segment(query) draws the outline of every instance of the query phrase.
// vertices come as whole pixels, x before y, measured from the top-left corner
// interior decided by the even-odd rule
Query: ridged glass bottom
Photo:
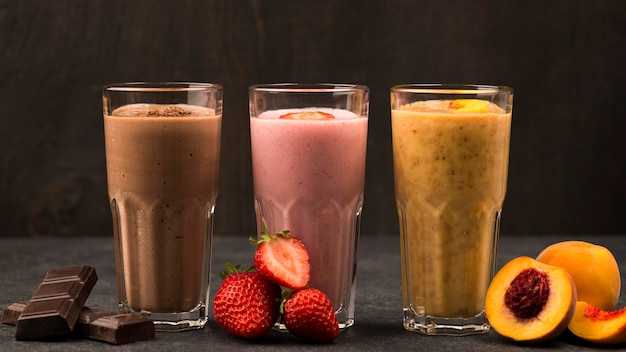
[[[208,317],[206,313],[206,309],[205,305],[201,305],[188,312],[168,313],[156,313],[145,311],[136,312],[126,305],[120,303],[119,308],[120,313],[129,313],[146,317],[154,321],[155,327],[155,331],[174,332],[202,329],[208,321]]]
[[[421,333],[427,335],[463,336],[469,335],[484,334],[490,332],[490,326],[485,317],[484,312],[473,317],[465,318],[445,318],[426,316],[416,314],[411,308],[404,308],[404,328],[408,331]]]
[[[338,325],[340,330],[342,331],[354,325],[355,321],[353,317],[350,317],[350,314],[342,307],[334,313],[338,320]],[[280,320],[274,325],[273,330],[281,332],[288,332],[288,330],[282,321]]]

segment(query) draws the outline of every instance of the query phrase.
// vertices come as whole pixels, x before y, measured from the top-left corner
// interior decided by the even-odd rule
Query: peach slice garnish
[[[485,113],[489,111],[489,102],[477,99],[457,99],[449,102],[448,108],[453,112],[456,113]]]

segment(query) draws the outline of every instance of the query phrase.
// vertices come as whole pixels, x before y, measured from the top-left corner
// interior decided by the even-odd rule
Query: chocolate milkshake
[[[118,284],[118,299],[121,311],[148,314],[155,322],[168,321],[167,326],[179,324],[184,325],[166,329],[177,330],[203,326],[206,321],[206,306],[208,302],[212,216],[217,194],[219,165],[221,115],[209,108],[184,104],[132,104],[122,106],[104,115],[107,172],[110,201],[114,220]]]

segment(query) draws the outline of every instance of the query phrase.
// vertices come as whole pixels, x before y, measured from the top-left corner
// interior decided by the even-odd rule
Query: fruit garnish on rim
[[[319,111],[304,111],[302,112],[294,112],[286,114],[280,116],[280,119],[305,120],[325,120],[334,119],[335,117],[331,114]]]
[[[254,258],[254,264],[259,274],[269,280],[292,290],[299,290],[304,288],[308,285],[310,276],[310,261],[308,252],[302,241],[289,235],[287,230],[279,232],[275,234],[270,234],[265,220],[263,220],[264,230],[260,235],[260,239],[249,238],[250,243],[257,246]]]
[[[489,111],[489,102],[477,99],[457,99],[449,102],[448,108],[454,113],[485,113]]]

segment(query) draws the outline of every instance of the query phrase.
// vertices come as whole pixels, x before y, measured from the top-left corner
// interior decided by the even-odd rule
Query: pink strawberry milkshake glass
[[[361,85],[335,84],[289,84],[252,85],[249,90],[251,143],[257,229],[259,233],[263,230],[262,220],[266,220],[270,233],[289,229],[291,235],[303,241],[309,252],[311,264],[310,287],[319,289],[328,296],[333,305],[341,328],[350,327],[354,322],[357,254],[364,185],[369,103],[369,88]]]

